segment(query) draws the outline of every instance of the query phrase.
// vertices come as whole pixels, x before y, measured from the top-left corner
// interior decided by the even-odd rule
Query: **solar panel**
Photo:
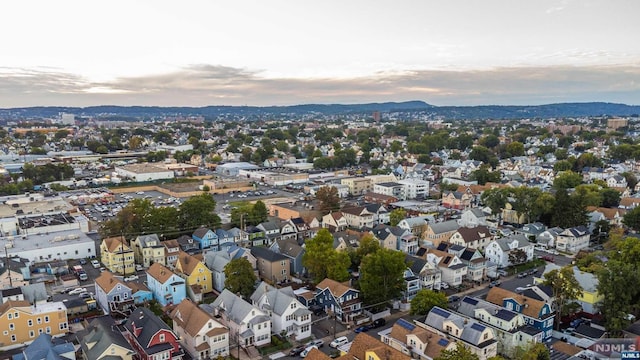
[[[439,343],[437,344],[443,347],[446,347],[449,343],[450,342],[446,339],[445,338],[441,338],[437,343]]]
[[[475,324],[472,324],[471,328],[477,331],[483,332],[486,328],[484,326],[477,323],[473,323]]]
[[[478,304],[479,301],[473,298],[469,297],[464,297],[462,301],[469,304],[474,306]]]
[[[435,314],[445,318],[448,318],[451,314],[448,312],[440,308],[435,307],[433,308],[432,308],[431,312],[435,313]]]
[[[401,318],[397,320],[396,324],[410,331],[412,331],[414,328],[415,330],[415,325]]]
[[[452,257],[448,256],[444,259],[443,263],[444,261],[444,264],[447,264],[451,261]]]

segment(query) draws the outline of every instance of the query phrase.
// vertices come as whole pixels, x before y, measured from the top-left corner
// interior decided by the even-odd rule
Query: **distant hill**
[[[137,118],[150,118],[175,115],[186,116],[190,115],[214,118],[221,116],[252,119],[257,119],[267,116],[287,116],[361,114],[369,117],[374,110],[383,113],[414,113],[431,118],[454,119],[511,119],[577,117],[609,115],[614,116],[628,116],[640,114],[640,106],[599,102],[577,103],[565,103],[531,106],[500,106],[496,105],[474,106],[434,106],[421,101],[409,101],[407,102],[395,102],[356,104],[308,104],[288,106],[270,106],[266,107],[248,106],[167,107],[125,106],[63,107],[37,107],[0,109],[0,117],[5,119],[31,117],[54,117],[62,112],[71,113],[82,116],[98,117],[115,120],[129,120]]]

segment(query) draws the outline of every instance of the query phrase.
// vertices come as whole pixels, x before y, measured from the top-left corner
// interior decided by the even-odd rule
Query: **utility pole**
[[[8,252],[7,244],[5,244],[5,264],[9,278],[10,285],[11,289],[13,286],[12,282],[11,271],[9,267],[9,263]]]

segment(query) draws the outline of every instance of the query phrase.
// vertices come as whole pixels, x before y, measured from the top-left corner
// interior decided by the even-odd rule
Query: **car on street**
[[[369,327],[365,325],[364,326],[360,326],[355,329],[354,332],[356,333],[367,332],[369,329]]]
[[[553,262],[555,261],[554,256],[548,255],[544,255],[546,256],[542,256],[542,259],[548,262]]]
[[[313,345],[306,348],[300,353],[300,357],[303,358],[305,358],[309,353],[312,349],[318,349],[318,347],[314,345]]]
[[[136,264],[135,267],[136,271],[143,271],[144,269],[144,267],[142,265],[138,264]]]
[[[449,297],[448,300],[449,303],[454,303],[460,300],[460,296],[454,295],[453,295]]]
[[[312,340],[310,341],[305,345],[306,347],[315,346],[318,348],[322,348],[324,344],[324,341],[320,339],[315,339],[317,340]]]
[[[92,261],[91,259],[91,265],[95,268],[100,268],[100,262],[97,260],[93,259]]]
[[[79,294],[79,297],[83,299],[89,299],[93,298],[93,294],[89,292],[83,292]]]
[[[522,272],[524,273],[520,273],[516,276],[519,278],[524,278],[528,276],[528,273],[526,272]]]
[[[381,318],[374,320],[371,325],[372,325],[372,328],[377,328],[385,325],[386,324],[386,320],[384,318]]]
[[[306,347],[304,345],[300,345],[291,349],[289,353],[289,356],[296,356],[300,355],[300,353],[304,351]]]
[[[333,348],[337,348],[349,342],[348,338],[345,336],[341,336],[332,341],[329,345],[329,346]]]
[[[139,279],[139,276],[134,274],[135,275],[131,275],[126,277],[125,276],[123,280],[126,281],[134,281]]]
[[[71,290],[67,293],[70,295],[78,295],[84,292],[87,292],[87,289],[85,288],[76,288]]]
[[[496,280],[489,282],[489,288],[498,287],[501,285],[501,282],[497,280]]]

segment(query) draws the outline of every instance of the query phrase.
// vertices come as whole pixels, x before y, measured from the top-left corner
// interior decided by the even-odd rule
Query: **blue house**
[[[38,359],[57,360],[76,360],[74,344],[61,340],[54,340],[50,334],[41,334],[36,339],[19,354],[13,355],[12,360]]]
[[[219,242],[218,235],[213,231],[204,227],[199,228],[192,234],[192,238],[199,243],[200,250],[209,249],[216,251],[220,250],[219,249]]]
[[[154,263],[147,271],[147,286],[152,293],[155,300],[156,300],[163,306],[171,304],[177,304],[186,298],[186,281],[171,271],[171,270],[159,263]]]
[[[95,281],[95,296],[98,304],[105,314],[109,314],[112,312],[122,311],[134,306],[134,300],[132,294],[132,290],[130,286],[119,278],[114,276],[110,271],[103,271]]]
[[[543,342],[551,338],[555,319],[555,314],[551,307],[551,302],[547,302],[520,294],[499,287],[495,287],[490,289],[489,293],[487,294],[486,301],[499,305],[511,311],[522,314],[526,325],[529,325],[543,332]]]
[[[218,243],[220,247],[221,248],[228,247],[234,244],[235,244],[233,234],[230,233],[223,229],[216,229],[216,231],[215,232],[218,238]]]
[[[359,291],[345,285],[332,279],[327,278],[317,284],[315,297],[316,303],[324,309],[328,313],[330,312],[336,314],[337,318],[343,322],[347,322],[362,312],[362,301],[359,295]]]
[[[153,293],[143,284],[136,282],[129,282],[128,285],[132,290],[132,296],[136,305],[140,305],[153,300]]]

